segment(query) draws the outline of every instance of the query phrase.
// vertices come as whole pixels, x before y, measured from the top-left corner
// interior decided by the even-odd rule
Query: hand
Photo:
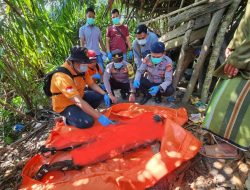
[[[109,98],[111,99],[112,103],[117,103],[117,98],[111,94],[109,94]]]
[[[149,89],[149,92],[152,96],[156,95],[160,88],[160,86],[154,86]]]
[[[225,56],[226,58],[234,51],[232,49],[228,48],[226,48],[225,52]]]
[[[226,64],[224,67],[224,72],[229,78],[234,77],[237,75],[239,70],[233,66],[229,64]]]
[[[133,85],[134,88],[139,88],[140,86],[140,81],[136,80],[134,80]]]
[[[128,52],[128,59],[133,59],[133,52],[134,51],[130,50]]]
[[[106,106],[106,107],[110,107],[111,103],[110,104],[110,99],[107,93],[106,95],[105,93],[104,98],[104,102]]]
[[[95,74],[91,77],[96,80],[100,80],[101,78],[100,74],[98,73]]]
[[[114,122],[113,122],[108,118],[104,115],[101,115],[98,119],[98,120],[101,125],[105,127],[111,124],[114,124]]]
[[[129,97],[129,102],[135,102],[135,94],[133,93],[131,93]]]
[[[111,52],[107,52],[107,56],[110,62],[112,60],[112,56]]]

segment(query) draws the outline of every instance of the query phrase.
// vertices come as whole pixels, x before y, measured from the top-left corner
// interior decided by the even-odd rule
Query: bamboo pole
[[[196,21],[193,20],[189,21],[186,33],[185,32],[184,39],[182,45],[181,50],[178,61],[177,66],[177,67],[174,77],[173,84],[174,88],[176,88],[180,79],[181,75],[182,72],[183,74],[183,67],[185,56],[185,52],[187,48],[191,34],[193,26],[195,22]]]
[[[150,23],[154,22],[158,20],[160,20],[164,18],[166,18],[179,13],[194,7],[200,5],[207,3],[212,0],[202,0],[198,2],[196,2],[190,5],[174,11],[164,15],[162,15],[156,18],[148,20],[148,21],[141,22],[140,24],[144,24],[146,25]]]
[[[193,70],[192,76],[188,85],[187,90],[183,98],[182,102],[187,103],[194,89],[195,85],[196,84],[200,73],[204,63],[207,55],[208,55],[209,49],[212,42],[214,36],[217,30],[222,17],[225,10],[225,8],[223,8],[214,13],[211,21],[206,35],[201,49],[201,52],[198,58],[197,62],[194,67],[194,72]]]
[[[212,80],[213,73],[217,62],[219,57],[220,51],[221,48],[224,40],[224,37],[228,27],[232,21],[232,20],[237,9],[238,8],[241,1],[242,0],[234,0],[234,1],[230,6],[227,12],[227,14],[223,22],[222,23],[215,40],[215,44],[213,49],[212,54],[210,59],[208,68],[201,95],[201,100],[203,103],[207,103],[208,93]]]

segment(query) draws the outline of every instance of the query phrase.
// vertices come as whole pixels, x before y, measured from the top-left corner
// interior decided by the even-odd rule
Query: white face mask
[[[85,73],[87,71],[88,67],[85,65],[80,65],[79,71],[82,73]]]
[[[137,38],[137,42],[140,44],[138,45],[145,45],[146,43],[146,38],[144,39],[138,40]]]
[[[117,69],[120,69],[123,65],[123,63],[121,62],[117,62],[119,63],[114,63],[114,67]]]

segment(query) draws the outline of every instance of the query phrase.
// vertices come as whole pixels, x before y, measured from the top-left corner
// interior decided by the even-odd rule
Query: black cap
[[[123,53],[120,49],[116,49],[116,50],[111,51],[113,60],[115,62],[121,62],[123,59]]]
[[[144,24],[140,24],[142,25],[138,25],[135,31],[136,34],[147,33],[147,26]]]
[[[91,63],[91,62],[88,57],[87,54],[88,49],[83,47],[77,46],[75,46],[71,48],[71,53],[69,57],[68,56],[68,60],[73,61],[77,61],[75,62],[86,64]]]

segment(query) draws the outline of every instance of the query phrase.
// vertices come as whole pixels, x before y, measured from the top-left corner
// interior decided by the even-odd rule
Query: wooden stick
[[[181,76],[181,73],[183,73],[183,67],[185,56],[185,52],[187,48],[189,41],[193,26],[195,22],[196,21],[192,20],[190,21],[189,21],[186,33],[185,32],[184,39],[182,45],[181,50],[178,61],[177,66],[177,67],[174,77],[173,84],[174,88],[176,88]]]
[[[208,68],[201,95],[201,100],[203,103],[207,103],[208,93],[212,80],[213,73],[217,62],[219,57],[220,51],[221,48],[224,40],[224,37],[228,27],[232,21],[232,20],[237,9],[238,8],[241,1],[242,0],[234,0],[234,1],[229,8],[227,12],[227,14],[219,30],[215,40],[215,44],[213,49],[212,54],[210,59]]]
[[[200,5],[204,4],[212,0],[203,0],[185,7],[172,12],[164,15],[162,15],[156,18],[148,20],[148,21],[141,22],[140,24],[144,24],[146,25],[148,24],[164,18],[166,18],[179,13],[194,7]]]
[[[201,71],[201,69],[205,61],[206,57],[208,54],[213,38],[217,30],[222,17],[225,10],[225,8],[219,10],[215,13],[214,13],[205,38],[202,47],[201,52],[198,58],[197,62],[194,67],[194,72],[193,70],[192,76],[188,85],[187,90],[183,98],[182,102],[187,103],[193,91],[198,78]]]
[[[212,13],[227,6],[232,3],[232,0],[216,0],[218,1],[211,2],[207,4],[198,6],[184,12],[174,17],[168,19],[168,26],[171,27],[175,25],[177,25],[183,22],[186,22],[190,20],[201,16],[205,14]]]

